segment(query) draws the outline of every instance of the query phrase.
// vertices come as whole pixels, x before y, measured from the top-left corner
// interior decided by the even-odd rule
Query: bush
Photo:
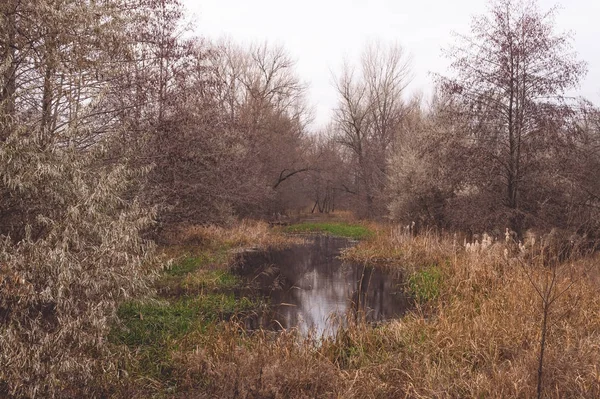
[[[140,237],[140,231],[151,224],[151,214],[135,202],[124,199],[137,175],[121,166],[105,166],[101,161],[103,153],[77,150],[34,133],[24,135],[14,131],[0,147],[0,221],[8,214],[18,214],[10,225],[0,227],[0,327],[0,396],[35,397],[74,397],[99,396],[102,383],[118,374],[105,339],[111,319],[115,317],[118,302],[130,296],[147,292],[153,245]]]

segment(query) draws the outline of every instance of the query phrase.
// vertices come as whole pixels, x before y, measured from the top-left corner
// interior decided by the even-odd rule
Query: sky
[[[226,37],[243,44],[265,42],[282,45],[297,62],[296,70],[301,79],[309,85],[308,100],[314,111],[313,127],[318,128],[328,123],[338,100],[333,85],[334,75],[339,73],[345,60],[352,63],[357,61],[366,44],[373,41],[400,44],[411,58],[413,79],[407,89],[407,95],[420,92],[427,98],[432,92],[432,73],[445,73],[450,62],[443,57],[442,50],[454,42],[453,32],[468,34],[472,17],[486,12],[487,0],[304,0],[300,1],[278,0],[183,0],[195,31],[198,35],[212,39]],[[588,62],[588,73],[576,94],[582,95],[600,106],[600,26],[597,21],[600,16],[600,0],[563,0],[561,4],[551,0],[537,0],[543,11],[558,4],[560,8],[556,20],[556,28],[558,32],[570,31],[574,33],[573,46],[580,58]]]

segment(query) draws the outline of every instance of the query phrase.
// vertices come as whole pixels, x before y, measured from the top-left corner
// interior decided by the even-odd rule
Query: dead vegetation
[[[488,248],[469,253],[452,235],[444,237],[430,233],[419,236],[400,236],[392,227],[378,225],[376,237],[362,242],[345,256],[369,262],[377,261],[380,267],[407,268],[409,276],[419,276],[408,289],[421,297],[414,310],[400,319],[374,326],[356,320],[333,336],[319,341],[315,337],[303,338],[294,331],[275,333],[265,331],[247,332],[240,321],[224,322],[217,328],[187,336],[173,355],[175,366],[173,373],[178,388],[168,397],[275,398],[382,398],[395,397],[428,398],[484,397],[488,398],[537,397],[541,344],[544,348],[541,397],[571,397],[594,398],[600,396],[600,344],[600,309],[598,257],[594,255],[574,257],[550,265],[543,257],[551,249],[539,248],[527,257],[509,254],[505,241],[497,241]],[[551,306],[545,306],[543,298],[552,298]],[[545,288],[551,296],[540,297]]]
[[[153,258],[154,244],[140,237],[140,231],[152,223],[152,214],[141,207],[137,201],[125,202],[121,199],[134,182],[136,174],[122,167],[100,167],[97,163],[99,153],[91,152],[83,156],[68,147],[60,151],[44,145],[41,136],[34,132],[29,138],[14,132],[0,148],[0,173],[3,178],[0,191],[5,198],[19,199],[21,221],[14,230],[7,232],[7,225],[0,225],[0,397],[56,397],[65,398],[103,395],[119,377],[118,362],[106,340],[118,303],[132,296],[142,296],[147,293],[155,265]]]
[[[373,236],[346,251],[343,255],[345,260],[354,262],[374,264],[384,267],[400,267],[406,270],[413,271],[421,266],[442,263],[455,255],[460,249],[454,237],[448,237],[442,238],[432,231],[416,235],[404,227],[395,225],[370,223],[369,228],[375,232]]]
[[[216,225],[200,225],[178,226],[171,231],[166,233],[166,242],[170,243],[170,246],[201,246],[207,248],[223,247],[234,248],[246,248],[250,247],[258,249],[279,248],[295,243],[301,243],[302,239],[298,237],[294,237],[287,235],[278,234],[270,228],[268,222],[247,219],[233,224],[227,227]]]
[[[600,235],[600,179],[600,109],[585,100],[574,101],[565,94],[582,83],[586,67],[572,51],[571,36],[555,32],[554,9],[543,11],[533,1],[493,0],[489,16],[474,17],[471,35],[462,36],[448,52],[454,79],[439,77],[435,97],[429,107],[419,98],[403,101],[411,73],[406,52],[398,46],[367,48],[355,75],[350,64],[335,80],[339,102],[332,125],[312,136],[306,86],[294,69],[295,62],[283,47],[260,44],[244,48],[229,42],[214,43],[188,34],[180,0],[108,1],[3,0],[0,4],[0,330],[0,397],[328,397],[600,397],[600,313],[598,257],[587,250],[574,252],[575,231],[596,241]],[[374,327],[358,322],[317,343],[291,332],[275,335],[264,332],[247,333],[237,319],[256,304],[234,292],[240,282],[230,271],[237,251],[277,248],[301,241],[261,222],[238,219],[242,217],[266,217],[281,225],[290,221],[284,213],[309,208],[324,214],[300,228],[365,239],[343,255],[348,260],[406,272],[406,288],[415,298],[415,310],[399,320]],[[516,233],[491,241],[489,236],[466,246],[461,236],[425,232],[426,227],[474,231],[502,229],[507,223]],[[154,299],[148,300],[158,264],[150,229],[166,238],[165,259]],[[356,229],[353,213],[379,218],[388,215],[409,224],[408,228],[364,222]],[[555,229],[556,235],[544,241],[515,242],[527,229]]]
[[[264,398],[324,398],[340,396],[342,386],[342,373],[334,363],[320,356],[312,341],[299,339],[295,332],[285,332],[278,334],[267,332],[259,332],[251,336],[244,332],[243,327],[232,323],[208,345],[189,353],[182,353],[179,357],[179,371],[181,378],[183,391],[179,397]]]

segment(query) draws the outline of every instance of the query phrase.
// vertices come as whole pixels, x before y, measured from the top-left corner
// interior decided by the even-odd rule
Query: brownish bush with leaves
[[[149,260],[152,255],[152,245],[140,238],[140,230],[148,226],[152,216],[134,201],[122,200],[137,175],[120,166],[103,167],[98,161],[101,152],[79,152],[67,146],[51,145],[39,135],[32,133],[26,135],[15,132],[0,147],[0,190],[2,194],[0,215],[17,212],[19,224],[3,225],[0,234],[0,365],[0,396],[29,397],[89,397],[101,395],[103,383],[117,376],[118,371],[106,342],[106,335],[118,301],[146,291]]]

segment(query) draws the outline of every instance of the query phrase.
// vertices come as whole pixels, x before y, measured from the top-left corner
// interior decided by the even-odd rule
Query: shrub
[[[98,396],[103,382],[117,375],[117,368],[105,340],[110,321],[115,315],[118,302],[128,297],[146,292],[153,258],[152,244],[140,238],[140,231],[152,223],[151,214],[134,200],[128,201],[124,199],[137,175],[121,166],[105,166],[100,161],[103,155],[99,150],[83,152],[57,142],[49,143],[48,137],[33,133],[24,135],[14,131],[0,147],[0,217],[12,212],[20,214],[18,222],[0,230],[0,365],[0,394],[21,397],[75,397]]]

